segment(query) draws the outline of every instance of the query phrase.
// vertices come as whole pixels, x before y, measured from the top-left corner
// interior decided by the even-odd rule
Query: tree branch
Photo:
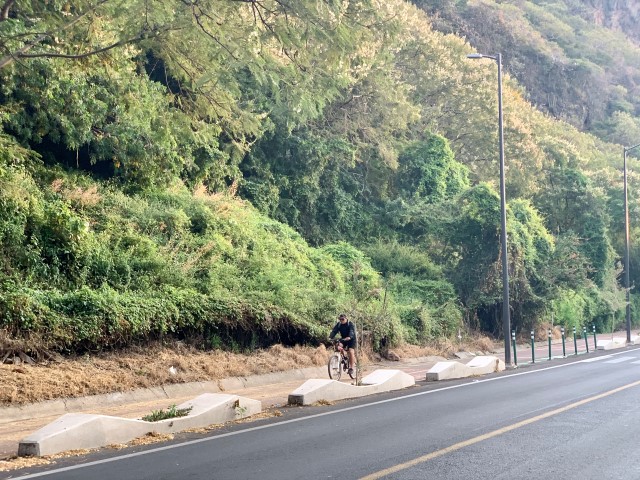
[[[149,37],[146,35],[138,35],[134,37],[126,40],[121,40],[111,45],[88,52],[80,54],[76,54],[46,53],[48,52],[29,54],[24,53],[17,55],[17,58],[54,58],[75,59],[79,59],[105,52],[117,47],[136,42]],[[3,64],[0,64],[0,68],[2,68]]]
[[[0,21],[4,21],[8,19],[9,17],[9,12],[11,8],[15,2],[15,0],[6,0],[5,2],[0,9]]]
[[[203,16],[210,19],[207,13],[198,5],[199,15],[195,9],[196,5],[194,4],[192,8],[192,13],[193,17],[203,33],[209,37],[215,42],[222,48],[227,51],[234,60],[238,60],[238,57],[225,45],[216,37],[208,31],[204,25],[201,20],[201,16]]]
[[[31,42],[14,52],[0,58],[0,69],[1,69],[13,63],[17,58],[25,58],[25,53],[40,43],[46,38],[52,36],[50,33],[46,33],[40,35]],[[67,30],[73,26],[90,13],[94,11],[99,7],[110,0],[101,0],[95,4],[95,5],[61,28],[62,31]],[[10,7],[14,0],[6,0],[5,4],[3,8],[7,7],[8,4]],[[42,54],[37,56],[43,56]]]

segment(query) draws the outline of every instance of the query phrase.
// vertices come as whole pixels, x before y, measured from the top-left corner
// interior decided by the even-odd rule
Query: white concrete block
[[[362,379],[362,385],[357,386],[326,379],[310,379],[289,395],[288,400],[289,404],[304,405],[310,405],[322,401],[333,401],[360,397],[373,394],[406,388],[415,384],[413,376],[399,370],[377,370]]]
[[[192,409],[187,416],[154,422],[95,414],[66,414],[22,440],[19,444],[18,456],[37,456],[50,455],[69,450],[97,448],[113,444],[125,443],[149,433],[174,433],[193,428],[199,428],[222,423],[239,418],[244,418],[261,412],[261,402],[235,395],[223,394],[204,394],[176,407],[180,409],[192,407]]]
[[[505,366],[504,361],[495,356],[478,356],[473,359],[466,364],[469,367],[474,369],[473,375],[485,374],[503,371],[505,370]]]
[[[449,379],[464,378],[472,375],[472,369],[466,365],[455,361],[445,361],[436,363],[426,374],[426,381],[435,381]]]

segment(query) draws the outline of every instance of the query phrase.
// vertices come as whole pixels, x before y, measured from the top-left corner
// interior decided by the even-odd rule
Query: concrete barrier
[[[373,372],[362,379],[362,385],[357,386],[326,379],[310,379],[288,396],[288,404],[299,405],[310,405],[322,401],[333,401],[360,397],[378,393],[406,388],[415,385],[415,379],[410,375],[399,370],[384,370],[380,369]]]
[[[426,381],[435,381],[447,379],[463,378],[471,375],[470,369],[463,363],[455,361],[444,361],[438,362],[426,373]]]
[[[426,381],[433,381],[462,378],[487,374],[502,371],[506,368],[504,362],[497,357],[493,356],[477,356],[466,364],[455,361],[445,361],[436,363],[426,374]]]
[[[597,338],[597,350],[608,350],[620,348],[626,346],[626,337],[614,337],[606,339]],[[632,336],[632,345],[637,340],[637,336]]]
[[[465,365],[473,369],[473,375],[480,375],[497,372],[504,371],[505,367],[504,361],[494,356],[477,356]]]
[[[192,428],[199,428],[253,415],[262,412],[261,402],[236,395],[222,394],[203,394],[192,400],[179,405],[177,409],[192,408],[187,416],[153,422],[102,415],[76,413],[66,414],[19,442],[18,456],[37,456],[50,455],[68,450],[97,448],[113,444],[122,444],[150,433],[175,433]]]

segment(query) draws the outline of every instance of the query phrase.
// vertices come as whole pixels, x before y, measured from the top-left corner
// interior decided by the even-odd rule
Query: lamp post
[[[623,179],[624,199],[625,227],[625,260],[624,258],[626,301],[626,325],[627,343],[631,343],[631,318],[630,295],[630,279],[629,274],[630,266],[630,248],[629,219],[627,179],[627,156],[628,152],[640,146],[640,144],[637,144],[630,147],[624,147]]]
[[[507,235],[506,230],[506,207],[504,147],[503,117],[502,96],[502,58],[500,52],[494,56],[476,53],[467,55],[467,58],[474,59],[488,58],[496,61],[498,72],[498,107],[499,141],[500,179],[501,223],[501,245],[503,296],[502,314],[504,338],[505,360],[505,365],[511,365],[511,355],[508,335],[511,330],[510,323],[509,280],[508,269]]]

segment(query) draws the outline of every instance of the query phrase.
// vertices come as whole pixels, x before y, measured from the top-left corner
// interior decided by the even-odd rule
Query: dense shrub
[[[205,348],[220,346],[251,347],[279,342],[290,344],[323,340],[338,312],[357,301],[360,311],[372,313],[380,299],[365,293],[379,287],[379,278],[361,251],[346,243],[314,250],[292,228],[265,217],[243,201],[224,195],[209,195],[201,188],[194,195],[179,182],[166,189],[129,196],[114,188],[89,182],[86,177],[62,174],[38,186],[26,169],[0,173],[0,244],[4,254],[0,272],[4,292],[0,301],[0,326],[15,337],[37,334],[46,339],[46,348],[75,351],[123,346],[169,335],[187,339]],[[394,323],[388,323],[381,335],[397,338]]]

